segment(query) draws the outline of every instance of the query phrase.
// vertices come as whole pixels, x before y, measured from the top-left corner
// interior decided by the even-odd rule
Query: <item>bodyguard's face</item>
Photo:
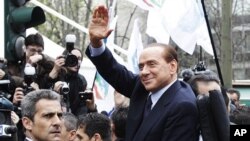
[[[173,60],[168,63],[164,58],[163,54],[164,48],[158,47],[148,47],[150,48],[146,48],[143,50],[139,59],[139,67],[140,71],[139,73],[141,80],[141,81],[145,87],[148,91],[154,92],[164,87],[173,81],[175,78],[177,70],[177,62],[174,60]]]
[[[233,93],[229,95],[231,100],[232,101],[233,101],[236,106],[240,106],[239,105],[238,95],[235,93]]]
[[[26,128],[29,128],[34,139],[38,141],[60,141],[61,131],[61,122],[62,112],[60,102],[59,102],[55,100],[51,100],[41,99],[43,100],[39,100],[36,105],[36,112],[34,118],[33,122],[32,120],[27,126],[26,124]]]
[[[76,133],[76,137],[74,141],[91,141],[91,138],[85,133],[85,129],[83,128],[78,128],[77,132]]]
[[[65,126],[65,123],[63,122],[65,122],[63,118],[62,122],[61,131],[61,141],[74,141],[74,140],[76,136],[76,130],[72,130],[68,131],[67,130]]]

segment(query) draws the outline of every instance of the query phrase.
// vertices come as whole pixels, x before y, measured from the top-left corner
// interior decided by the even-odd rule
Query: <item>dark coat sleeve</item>
[[[86,51],[86,54],[95,66],[96,66],[97,70],[100,74],[109,84],[113,86],[115,90],[116,90],[120,93],[128,97],[130,97],[135,87],[136,83],[139,79],[138,75],[133,74],[131,71],[127,70],[127,68],[121,64],[118,63],[114,58],[112,54],[108,48],[106,48],[104,52],[101,55],[93,57],[90,54],[89,46]]]

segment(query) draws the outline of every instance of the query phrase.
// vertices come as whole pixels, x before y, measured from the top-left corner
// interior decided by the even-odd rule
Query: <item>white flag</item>
[[[193,54],[196,44],[201,45],[204,50],[213,56],[213,51],[206,23],[201,5],[201,0],[128,0],[142,8],[149,11],[148,19],[147,24],[147,34],[152,37],[155,38],[157,42],[168,43],[169,39],[167,36],[169,35],[176,44],[182,49],[189,54]]]
[[[127,60],[128,60],[128,69],[135,73],[139,73],[138,63],[139,57],[140,54],[143,49],[143,45],[141,35],[139,28],[138,21],[138,19],[135,19],[134,24],[133,31],[132,31],[129,44]]]
[[[154,7],[151,6],[151,4],[147,3],[147,0],[127,0],[134,4],[145,10],[149,10]]]
[[[211,42],[211,40],[208,32],[208,28],[205,20],[204,13],[201,2],[201,0],[198,0],[198,6],[200,13],[202,17],[202,25],[201,25],[199,30],[198,32],[197,45],[199,45],[208,53],[213,56],[214,56],[213,49]]]
[[[150,10],[148,14],[147,25],[146,33],[151,37],[153,37],[157,42],[162,43],[168,44],[169,42],[170,36],[164,27],[164,24],[162,18],[163,20],[163,17],[160,12],[155,10]]]
[[[196,45],[199,40],[199,44],[211,44],[211,42],[202,43],[200,42],[206,41],[210,41],[207,30],[205,29],[206,27],[205,18],[204,20],[204,15],[200,10],[198,4],[195,0],[166,0],[164,4],[161,9],[161,12],[164,16],[163,21],[166,29],[169,33],[174,42],[181,48],[185,51],[190,54],[193,54]],[[211,46],[209,46],[205,45],[211,49],[205,49],[208,53],[213,54],[208,50],[212,50]],[[207,39],[199,39],[200,37],[205,38]]]

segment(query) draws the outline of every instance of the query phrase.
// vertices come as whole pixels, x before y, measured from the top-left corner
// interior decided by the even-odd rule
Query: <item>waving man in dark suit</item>
[[[157,43],[149,45],[143,50],[139,58],[139,75],[134,74],[126,69],[123,65],[119,64],[114,58],[108,48],[103,44],[102,39],[107,38],[112,31],[108,29],[108,10],[103,6],[99,6],[94,11],[92,19],[89,28],[90,42],[91,42],[86,52],[87,55],[95,65],[98,71],[108,83],[112,85],[118,92],[130,98],[130,106],[128,116],[126,131],[126,141],[193,141],[197,139],[197,132],[198,114],[195,96],[189,85],[181,81],[177,80],[178,62],[177,54],[174,48],[169,45],[161,44]]]

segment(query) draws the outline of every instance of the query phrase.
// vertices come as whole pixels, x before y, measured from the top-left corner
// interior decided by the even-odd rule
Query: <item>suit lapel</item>
[[[162,95],[162,96],[158,101],[152,110],[147,117],[147,118],[144,119],[141,125],[136,134],[134,139],[135,141],[140,140],[144,140],[147,134],[154,125],[158,123],[156,122],[161,120],[160,119],[164,116],[161,116],[169,112],[167,111],[172,109],[168,109],[167,105],[170,103],[175,95],[176,91],[180,88],[180,84],[178,80]]]
[[[145,90],[143,86],[137,88],[139,89],[135,91],[138,93],[133,94],[133,95],[130,100],[130,107],[132,107],[133,108],[129,108],[129,113],[127,121],[130,124],[127,124],[126,131],[126,140],[131,141],[132,141],[133,137],[135,136],[136,132],[140,126],[143,119],[143,114],[144,106],[148,96],[149,92]]]

